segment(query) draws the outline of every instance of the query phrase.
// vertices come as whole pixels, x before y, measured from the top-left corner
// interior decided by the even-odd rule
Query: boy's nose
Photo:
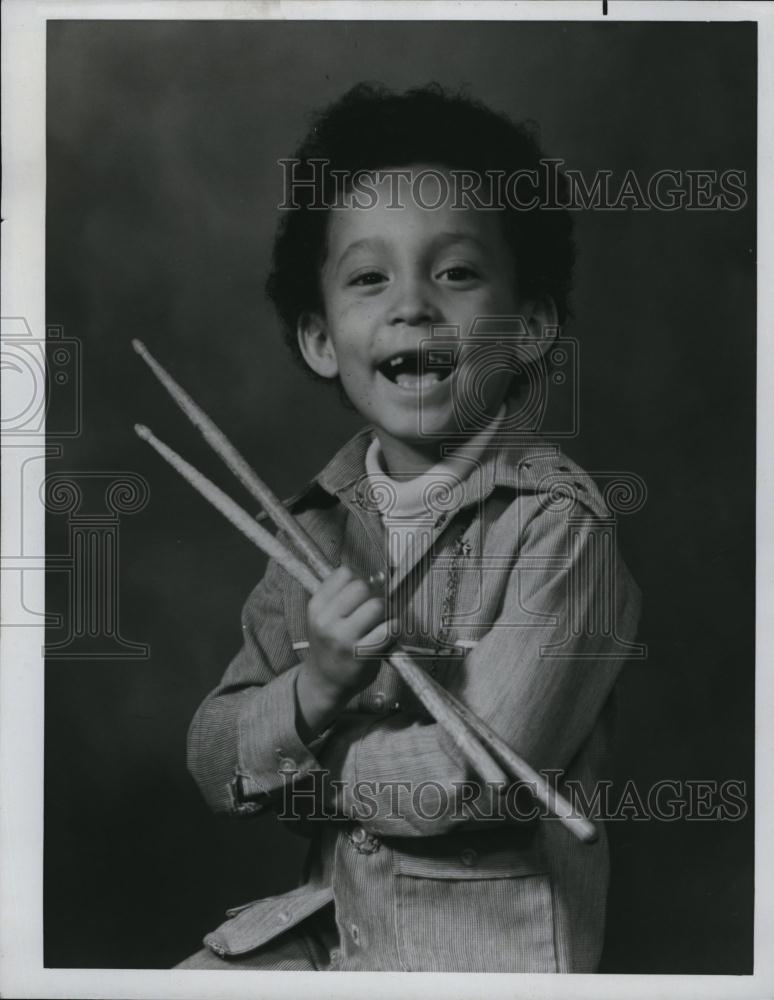
[[[391,303],[388,318],[391,325],[405,324],[413,326],[430,324],[440,322],[440,313],[432,298],[430,290],[424,282],[417,280],[404,282],[400,287],[396,288],[394,297]]]

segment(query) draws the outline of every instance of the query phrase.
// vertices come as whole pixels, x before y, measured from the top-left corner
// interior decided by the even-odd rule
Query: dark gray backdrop
[[[474,95],[514,116],[538,119],[548,152],[590,176],[597,168],[648,176],[657,169],[745,169],[754,184],[756,73],[754,24],[479,23],[161,23],[48,22],[47,319],[83,343],[84,424],[49,471],[136,471],[148,479],[152,495],[145,510],[120,522],[120,626],[125,638],[150,644],[148,661],[51,660],[46,674],[45,961],[52,966],[165,967],[193,951],[227,906],[292,886],[304,847],[267,816],[241,824],[211,816],[184,769],[187,722],[238,646],[240,604],[262,571],[263,560],[134,438],[132,424],[141,419],[236,492],[129,348],[130,338],[141,335],[281,494],[295,492],[358,424],[330,393],[293,369],[261,291],[279,195],[278,157],[290,155],[312,109],[365,78],[401,87],[433,80],[468,85]],[[566,450],[590,470],[633,470],[645,479],[650,494],[643,511],[621,522],[622,549],[646,596],[642,633],[650,657],[627,666],[622,677],[616,776],[645,788],[662,778],[753,781],[754,609],[755,214],[753,200],[743,212],[588,212],[579,214],[575,319],[566,331],[581,341],[581,434]],[[737,974],[752,971],[753,828],[751,812],[743,822],[611,823],[613,878],[605,971]],[[49,519],[49,552],[62,551],[63,517]],[[52,581],[50,607],[64,598]]]

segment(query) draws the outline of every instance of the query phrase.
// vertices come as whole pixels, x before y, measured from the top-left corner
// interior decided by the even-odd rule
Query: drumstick
[[[587,843],[596,842],[598,835],[593,823],[584,816],[574,812],[569,802],[519,755],[485,722],[450,692],[439,685],[439,689],[449,704],[472,729],[485,747],[493,752],[513,775],[529,785],[532,793],[554,815],[581,841]]]
[[[262,506],[278,527],[285,531],[308,564],[322,580],[333,570],[309,534],[298,532],[296,523],[283,504],[257,475],[228,439],[186,392],[151,354],[140,340],[134,339],[132,343],[133,348],[146,363],[192,423],[201,433],[213,449],[251,494]]]
[[[312,539],[268,487],[251,468],[221,431],[155,359],[138,339],[132,345],[211,446],[275,521],[311,565],[317,578],[271,534],[263,529],[222,491],[145,428],[138,424],[137,431],[207,499],[253,542],[274,558],[311,593],[318,585],[317,577],[325,578],[333,569]],[[596,840],[596,831],[592,823],[581,815],[573,814],[570,804],[485,723],[418,666],[406,653],[389,655],[388,661],[424,707],[453,737],[484,780],[499,784],[505,783],[505,776],[486,748],[493,751],[517,778],[531,785],[536,797],[582,841],[589,842]]]
[[[483,740],[484,745],[494,751],[517,778],[529,783],[535,796],[581,840],[588,842],[597,839],[594,827],[585,817],[573,815],[569,803],[523,760],[492,730],[461,702],[424,672],[407,655],[391,654],[389,662],[433,717],[454,737],[481,777],[496,784],[505,782],[505,777],[486,751],[471,735],[471,730]],[[138,435],[147,442],[206,499],[255,545],[275,560],[311,594],[320,586],[320,582],[306,566],[269,532],[256,523],[254,519],[221,490],[142,424],[134,426]]]
[[[273,558],[310,593],[314,593],[322,583],[312,571],[220,489],[156,436],[146,426],[137,424],[135,428],[136,433],[147,442],[192,486],[217,509],[239,530],[260,549]],[[507,784],[506,775],[490,755],[473,736],[465,724],[438,693],[427,684],[428,677],[414,664],[390,657],[389,661],[426,709],[457,743],[485,782],[497,785]]]
[[[254,518],[245,511],[217,486],[204,476],[177,453],[154,435],[145,425],[135,424],[135,431],[141,439],[147,442],[191,485],[251,541],[266,554],[273,558],[309,592],[316,590],[321,583],[307,565],[294,555],[272,534],[256,522]]]

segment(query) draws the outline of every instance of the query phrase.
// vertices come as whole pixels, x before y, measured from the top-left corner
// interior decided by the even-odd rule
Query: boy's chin
[[[469,429],[459,423],[456,413],[445,411],[439,412],[429,409],[388,419],[378,425],[380,430],[396,440],[421,450],[431,451],[446,441],[466,438],[477,432],[480,428]]]

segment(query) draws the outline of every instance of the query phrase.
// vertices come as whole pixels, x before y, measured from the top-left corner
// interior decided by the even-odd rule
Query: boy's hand
[[[300,671],[296,689],[300,713],[307,728],[312,731],[324,728],[353,695],[370,684],[380,668],[379,655],[385,653],[392,643],[390,635],[397,623],[385,620],[385,598],[375,596],[368,584],[347,567],[341,566],[325,579],[308,604],[309,653]]]

